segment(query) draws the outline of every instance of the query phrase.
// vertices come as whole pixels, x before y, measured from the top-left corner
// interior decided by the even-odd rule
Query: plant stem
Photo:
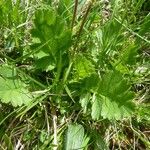
[[[78,42],[80,38],[80,36],[81,34],[85,23],[88,15],[90,11],[92,5],[92,1],[89,1],[86,12],[84,16],[79,30],[76,41],[74,48],[74,53],[75,53],[78,43]]]
[[[75,3],[73,16],[72,25],[72,30],[74,25],[77,12],[78,0],[75,0]]]
[[[92,5],[92,1],[89,1],[89,4],[88,4],[86,12],[83,19],[79,30],[78,37],[77,39],[80,39],[79,38],[83,29],[83,27],[86,21],[88,15],[90,11]],[[78,41],[79,40],[77,40],[77,41]]]

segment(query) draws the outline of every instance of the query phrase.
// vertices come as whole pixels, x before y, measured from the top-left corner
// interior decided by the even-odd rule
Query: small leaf
[[[82,95],[80,98],[80,102],[83,109],[83,113],[86,113],[87,109],[87,106],[90,100],[90,95],[91,97],[90,93],[89,93]]]
[[[85,78],[80,80],[82,90],[83,88],[83,86],[85,91],[86,89],[86,91],[94,93],[97,89],[100,81],[99,76],[95,73],[93,74],[92,74],[89,76]]]
[[[126,65],[125,65],[120,62],[118,64],[118,59],[116,62],[112,64],[115,68],[115,69],[124,74],[128,74],[129,72],[129,71]]]
[[[92,64],[90,60],[89,60],[84,56],[80,54],[76,56],[75,60],[75,64],[74,65],[76,73],[76,77],[80,79],[80,78],[84,78],[90,76],[90,75],[95,73],[95,69],[93,64]]]
[[[73,150],[78,149],[83,150],[86,145],[87,147],[88,141],[89,143],[89,138],[87,137],[86,136],[84,132],[84,129],[82,125],[69,125],[67,131],[65,142],[65,146],[64,149],[67,150]]]
[[[34,56],[38,58],[39,59],[43,58],[44,57],[49,56],[49,54],[48,54],[43,51],[39,51],[39,52],[34,54]]]
[[[5,64],[3,65],[1,65],[0,68],[0,76],[10,78],[12,78],[16,76],[16,69],[12,67]]]
[[[62,15],[63,14],[70,11],[69,9],[71,8],[72,2],[71,0],[59,0],[58,8],[58,12]],[[67,17],[67,14],[66,15]],[[69,16],[69,15],[68,14],[68,16]]]
[[[46,141],[47,137],[48,136],[46,131],[42,130],[40,134],[39,141],[40,139],[40,142],[44,143]]]
[[[42,24],[44,21],[44,12],[41,10],[39,10],[35,12],[35,21],[34,19],[35,24]]]

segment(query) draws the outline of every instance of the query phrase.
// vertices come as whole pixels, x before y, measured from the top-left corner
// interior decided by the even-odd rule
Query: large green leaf
[[[103,77],[99,85],[99,87],[98,92],[96,96],[93,100],[92,107],[92,118],[98,120],[100,116],[100,114],[103,118],[114,119],[119,120],[125,117],[129,117],[132,113],[134,109],[134,104],[132,101],[134,97],[134,96],[133,92],[130,91],[130,87],[127,83],[127,81],[123,78],[122,74],[116,71],[110,71]]]
[[[20,80],[19,79],[16,75],[16,72],[14,72],[14,69],[8,66],[0,66],[0,75],[1,73],[0,80],[0,100],[4,103],[10,103],[14,106],[20,106],[24,104],[28,104],[29,103],[31,99],[31,95],[30,95],[28,90],[27,89],[25,84]]]
[[[84,129],[82,125],[78,125],[72,124],[73,125],[69,125],[68,127],[66,136],[64,140],[65,141],[65,145],[64,149],[67,150],[73,150],[78,149],[82,150],[87,146],[89,139],[85,134],[85,133]]]
[[[59,51],[63,52],[70,46],[71,42],[71,32],[69,28],[67,27],[66,23],[63,18],[58,15],[55,11],[50,8],[48,9],[44,9],[38,10],[35,14],[34,24],[34,28],[31,31],[32,37],[40,39],[37,41],[41,41],[37,44],[37,46],[44,45],[40,50],[46,52],[46,53],[50,53],[54,56],[58,54],[56,53]],[[37,48],[34,43],[33,42],[34,48]],[[32,45],[31,47],[33,47]]]

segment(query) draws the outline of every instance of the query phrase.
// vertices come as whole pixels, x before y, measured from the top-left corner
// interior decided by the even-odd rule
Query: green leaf
[[[129,72],[128,68],[127,67],[125,63],[125,65],[120,62],[121,61],[116,60],[112,65],[116,68],[115,69],[124,74],[128,74]]]
[[[16,76],[16,69],[12,67],[5,64],[4,64],[0,66],[0,76],[10,78],[12,78]]]
[[[107,145],[104,140],[105,139],[101,137],[99,133],[99,135],[97,134],[96,138],[95,136],[96,140],[95,145],[95,150],[109,150],[108,146]]]
[[[65,140],[65,145],[64,149],[67,150],[73,150],[78,149],[82,150],[87,146],[89,139],[86,135],[85,135],[83,126],[81,125],[76,125],[72,124],[74,125],[69,125],[67,131],[66,136],[64,142]]]
[[[74,65],[75,71],[75,73],[76,77],[74,78],[82,79],[80,78],[85,78],[89,76],[90,76],[90,75],[95,73],[95,69],[94,66],[90,60],[89,60],[84,56],[80,54],[76,56]]]
[[[9,66],[4,65],[4,66],[0,66],[0,74],[1,72],[0,81],[0,100],[4,103],[10,103],[14,106],[20,106],[24,104],[28,104],[29,103],[31,99],[31,95],[30,95],[28,90],[27,89],[25,84],[18,79],[16,72],[14,74],[14,70],[16,69],[13,69]],[[3,67],[5,66],[5,68]]]
[[[100,98],[101,97],[95,96],[95,95],[94,93],[92,100],[93,104],[92,105],[92,111],[91,115],[94,120],[98,120],[100,118],[102,106],[102,102]]]
[[[67,26],[65,21],[62,17],[57,14],[58,13],[50,8],[48,9],[42,9],[37,11],[35,15],[34,23],[34,27],[31,31],[32,37],[38,39],[38,44],[37,41],[33,41],[33,43],[30,47],[35,49],[42,45],[45,45],[39,50],[52,55],[57,57],[58,52],[63,52],[70,47],[71,43],[71,32],[69,28]]]
[[[136,61],[136,59],[138,52],[137,54],[138,47],[133,44],[132,44],[128,45],[128,46],[124,51],[120,59],[120,60],[124,62],[124,64],[134,65]]]
[[[137,115],[137,120],[143,122],[145,121],[146,122],[150,124],[150,104],[146,103],[147,104],[139,104],[139,106],[137,110],[136,109]]]
[[[86,113],[87,111],[87,106],[90,100],[91,95],[92,94],[89,93],[81,95],[80,100],[81,105],[83,109],[83,113]]]
[[[149,33],[150,29],[150,15],[147,15],[144,19],[142,24],[141,25],[140,29],[139,34],[143,36],[148,33]],[[138,39],[139,41],[141,40],[139,39]],[[148,36],[149,38],[149,35]]]
[[[95,93],[95,90],[96,92],[98,88],[100,83],[100,79],[98,75],[99,74],[93,73],[95,74],[91,74],[91,75],[84,78],[78,79],[77,77],[72,80],[71,81],[69,85],[71,90],[74,92],[80,97],[80,96],[85,94],[86,93]]]
[[[6,145],[8,150],[13,150],[14,149],[13,146],[11,139],[11,137],[6,134],[3,136],[3,139]]]
[[[64,30],[64,32],[60,35],[58,39],[59,49],[68,49],[66,48],[70,47],[71,43],[72,43],[71,38],[71,31],[69,30]]]
[[[0,84],[1,82],[0,89],[0,98],[2,102],[7,103],[11,102],[13,106],[20,106],[24,104],[28,104],[31,100],[31,95],[30,95],[28,90],[27,90],[22,82],[16,79],[12,80],[14,79],[4,79],[0,77]]]
[[[35,67],[38,69],[40,69],[44,71],[49,71],[54,69],[55,67],[55,62],[53,58],[54,57],[46,56],[44,57],[43,57],[39,59],[35,62]]]
[[[92,142],[94,142],[94,150],[108,150],[109,149],[105,141],[104,142],[104,137],[101,136],[101,132],[100,134],[97,130],[92,130],[91,132]]]
[[[43,51],[39,51],[39,52],[34,54],[34,56],[38,59],[40,59],[44,57],[49,56],[49,54],[48,54]]]
[[[61,15],[62,14],[66,11],[68,11],[69,7],[71,7],[72,1],[70,0],[60,0],[59,2],[58,11]]]
[[[45,14],[44,12],[44,17],[46,18],[44,18],[46,22],[48,25],[52,25],[55,24],[56,20],[56,13],[52,10],[46,10]]]
[[[47,139],[47,132],[43,130],[42,130],[40,134],[40,139],[39,137],[40,142],[44,143]]]
[[[127,83],[127,81],[123,78],[122,74],[117,71],[109,71],[102,79],[99,85],[98,94],[94,98],[92,108],[92,118],[95,119],[99,119],[100,115],[100,113],[103,118],[107,118],[110,120],[114,119],[117,120],[121,120],[121,119],[126,117],[130,117],[134,110],[134,104],[132,101],[134,97],[134,96],[133,92],[129,91],[130,87]]]

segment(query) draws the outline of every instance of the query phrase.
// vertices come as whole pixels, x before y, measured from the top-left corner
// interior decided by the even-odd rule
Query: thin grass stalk
[[[53,113],[52,111],[53,115],[52,113],[53,123],[53,131],[54,129],[53,138],[54,136],[53,143],[54,145],[53,150],[57,150],[58,146],[57,135],[57,118],[55,110],[55,108],[53,108]]]

